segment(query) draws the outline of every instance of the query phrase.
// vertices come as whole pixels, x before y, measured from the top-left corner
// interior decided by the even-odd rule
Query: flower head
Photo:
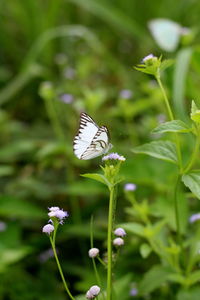
[[[48,224],[44,226],[42,230],[42,232],[47,233],[49,236],[50,234],[50,233],[54,231],[54,226],[52,224]]]
[[[131,98],[133,93],[132,92],[132,91],[128,89],[125,89],[121,90],[119,95],[120,97],[121,98],[126,99],[130,99]]]
[[[127,160],[123,157],[125,156],[121,156],[117,153],[111,153],[107,155],[102,158],[103,161],[110,160],[114,160],[123,161]]]
[[[156,58],[158,58],[152,54],[150,54],[146,56],[142,59],[143,64],[144,63],[151,59]]]
[[[69,216],[68,212],[64,211],[58,207],[53,207],[49,209],[51,211],[48,214],[49,217],[51,218],[55,217],[55,218],[59,219],[61,225],[62,224],[63,224],[64,219]]]
[[[97,248],[91,248],[88,252],[88,254],[90,258],[94,258],[94,257],[98,256],[99,252],[99,249]]]
[[[87,292],[86,295],[87,300],[88,299],[94,299],[100,292],[100,287],[96,285],[95,285],[91,287],[90,288]]]
[[[67,104],[71,104],[72,103],[74,99],[73,95],[65,93],[66,94],[62,94],[60,97],[60,100],[65,103]]]
[[[197,214],[193,214],[189,219],[189,222],[192,223],[197,222],[195,221],[200,220],[200,213],[195,213]]]
[[[116,236],[123,237],[127,234],[126,233],[124,229],[119,227],[120,228],[115,229],[114,233]]]
[[[118,246],[123,246],[124,244],[124,240],[123,239],[119,237],[120,238],[115,238],[113,241],[113,245]]]
[[[130,291],[130,296],[134,296],[133,297],[137,295],[138,294],[138,290],[136,288],[132,288]]]
[[[124,185],[124,190],[127,191],[135,191],[137,187],[137,185],[133,183],[128,183]]]

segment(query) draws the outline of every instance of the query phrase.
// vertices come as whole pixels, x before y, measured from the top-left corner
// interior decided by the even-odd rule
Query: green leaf
[[[193,99],[192,102],[191,109],[191,113],[190,115],[192,120],[197,123],[200,123],[200,111],[196,105]]]
[[[139,285],[139,290],[140,294],[144,295],[149,293],[155,290],[156,289],[161,287],[163,283],[165,283],[171,273],[171,271],[167,268],[160,265],[157,265],[153,267],[147,272],[142,280]]]
[[[161,69],[162,71],[166,69],[174,64],[174,60],[172,59],[166,59],[168,60],[163,60],[160,67],[160,71]]]
[[[192,285],[200,281],[200,270],[196,270],[198,271],[195,271],[189,275],[187,279],[190,284],[191,285]]]
[[[179,300],[199,300],[200,290],[199,286],[194,288],[188,289],[183,289],[178,292],[176,299]]]
[[[152,141],[154,142],[144,144],[140,146],[136,147],[132,150],[135,154],[136,153],[146,154],[159,159],[171,162],[172,163],[177,164],[177,160],[176,149],[175,144],[169,141]]]
[[[186,187],[188,187],[195,196],[200,199],[200,171],[196,171],[196,172],[189,173],[182,176],[182,180]]]
[[[150,254],[152,252],[152,248],[146,243],[143,243],[140,247],[140,253],[143,258],[147,258]]]
[[[153,128],[152,133],[156,134],[168,132],[180,132],[184,133],[192,131],[192,127],[191,129],[187,124],[180,120],[174,120],[172,121],[166,122],[161,124],[154,129]]]
[[[80,175],[87,178],[93,179],[104,184],[109,187],[111,187],[111,184],[104,175],[96,173],[88,173]]]

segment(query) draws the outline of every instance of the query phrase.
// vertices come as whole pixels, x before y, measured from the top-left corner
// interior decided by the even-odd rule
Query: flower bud
[[[114,232],[115,235],[120,237],[124,237],[126,234],[125,230],[122,228],[117,228]]]
[[[99,249],[97,248],[91,248],[88,252],[90,258],[93,258],[99,255]]]
[[[117,246],[121,246],[124,245],[124,240],[121,238],[115,238],[113,241],[113,245]]]
[[[96,285],[93,286],[87,291],[86,296],[87,299],[94,299],[100,292],[100,287]]]
[[[54,231],[54,226],[50,224],[48,224],[44,226],[42,230],[42,232],[46,233],[50,235],[50,233]]]

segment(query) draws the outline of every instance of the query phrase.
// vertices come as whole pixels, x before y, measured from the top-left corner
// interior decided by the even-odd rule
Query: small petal
[[[123,237],[127,234],[126,233],[124,229],[119,227],[120,228],[115,229],[114,233],[116,236]]]
[[[88,252],[90,258],[93,258],[99,255],[99,249],[97,248],[91,248]]]
[[[48,224],[44,226],[42,230],[42,232],[46,233],[50,235],[50,233],[54,231],[54,226],[50,224]]]
[[[124,240],[121,238],[115,238],[113,241],[113,245],[117,246],[121,246],[124,245]]]

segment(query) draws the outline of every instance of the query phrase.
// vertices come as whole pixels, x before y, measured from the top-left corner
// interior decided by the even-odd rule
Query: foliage
[[[174,4],[173,0],[151,1],[61,0],[54,1],[20,0],[8,1],[2,0],[0,4],[1,11],[0,56],[0,249],[0,299],[56,299],[61,300],[66,298],[54,260],[49,254],[49,242],[40,231],[46,221],[45,210],[49,207],[58,205],[68,211],[70,215],[65,225],[58,230],[56,247],[64,273],[69,274],[68,282],[75,299],[85,299],[86,289],[95,283],[91,259],[87,256],[90,245],[90,217],[94,218],[93,231],[95,245],[105,250],[108,198],[106,187],[109,183],[99,170],[102,158],[86,161],[79,160],[73,155],[72,142],[77,129],[80,111],[86,111],[101,125],[105,124],[109,129],[114,150],[123,154],[126,158],[116,182],[118,191],[115,223],[127,230],[125,245],[117,259],[114,280],[119,300],[128,300],[134,298],[130,294],[131,288],[137,288],[139,299],[185,299],[195,300],[199,295],[199,242],[200,232],[197,221],[191,224],[188,217],[199,212],[200,185],[199,144],[199,106],[200,45],[198,33],[200,4],[197,0]],[[163,17],[174,21],[184,27],[188,27],[190,32],[180,36],[179,45],[170,53],[160,48],[147,28],[150,20]],[[142,58],[152,52],[158,58],[156,67],[148,69]],[[137,184],[136,192],[125,191],[123,185],[128,182]],[[105,269],[97,263],[100,275],[105,286]],[[171,111],[166,105],[168,99]]]

